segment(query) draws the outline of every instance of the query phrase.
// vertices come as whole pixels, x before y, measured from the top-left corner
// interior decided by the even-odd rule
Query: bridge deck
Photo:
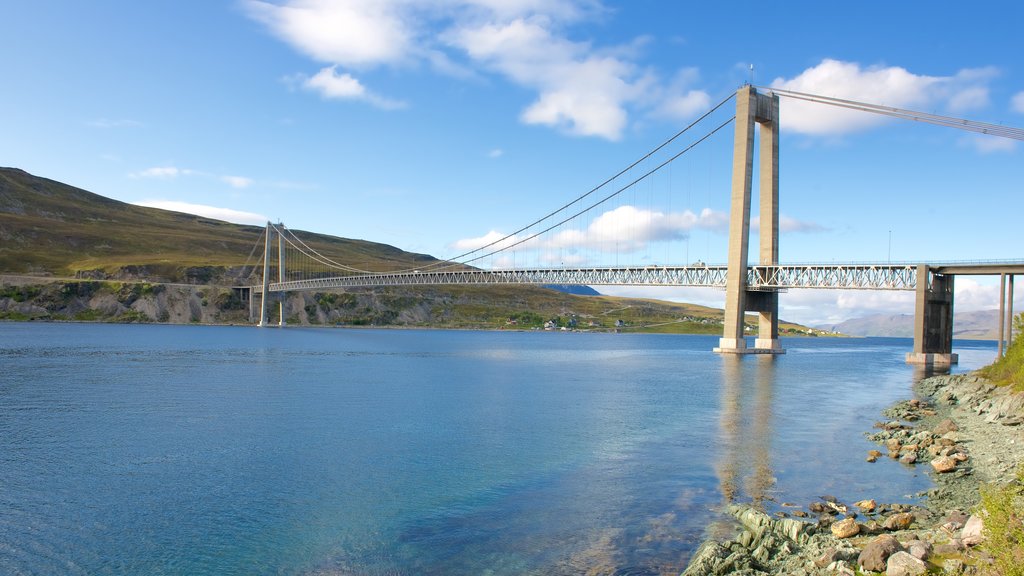
[[[613,285],[700,287],[725,288],[727,267],[723,265],[709,266],[699,265],[678,267],[667,266],[525,269],[503,270],[459,270],[388,273],[327,277],[271,283],[269,291],[296,291],[356,287],[458,284],[465,285],[508,284]],[[816,265],[752,266],[748,268],[747,289],[773,291],[795,288],[892,290],[914,290],[917,282],[917,266],[907,264],[859,264],[839,265]],[[258,293],[262,287],[254,287]]]
[[[689,266],[602,267],[582,268],[548,268],[493,270],[453,270],[368,274],[327,277],[269,283],[270,292],[319,290],[332,288],[454,284],[465,285],[515,284],[671,286],[682,287],[707,287],[725,289],[727,267],[723,265],[697,265]],[[751,290],[776,291],[796,289],[915,290],[917,285],[917,264],[881,264],[859,263],[855,264],[808,264],[747,267],[747,288]],[[1024,261],[929,264],[929,270],[936,273],[954,275],[1024,274]],[[262,292],[262,286],[252,286],[256,294]]]

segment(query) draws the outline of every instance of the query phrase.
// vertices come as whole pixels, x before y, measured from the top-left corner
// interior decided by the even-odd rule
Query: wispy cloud
[[[171,180],[180,177],[187,177],[191,176],[217,180],[237,189],[243,189],[251,186],[256,182],[252,178],[235,175],[219,175],[197,170],[169,165],[148,168],[135,172],[131,173],[127,176],[134,179],[148,179]]]
[[[134,203],[135,205],[186,213],[241,224],[262,224],[268,221],[267,217],[261,214],[236,210],[227,208],[168,200],[145,200]]]
[[[784,215],[780,215],[779,220],[779,231],[785,233],[817,233],[829,231],[830,229],[820,224],[809,221],[804,221]],[[760,216],[755,216],[751,218],[750,225],[751,229],[759,229],[760,223]]]
[[[960,141],[962,145],[972,148],[982,154],[988,154],[1004,152],[1012,152],[1016,150],[1018,141],[1007,138],[992,135],[974,134],[964,136]]]
[[[502,157],[504,155],[504,151],[500,148],[496,148],[491,150],[487,153],[487,157],[494,159]]]
[[[221,176],[220,179],[234,188],[243,189],[253,185],[253,180],[250,178],[239,176]]]
[[[145,169],[141,171],[129,174],[130,177],[135,178],[172,179],[181,176],[185,176],[197,174],[195,170],[179,168],[174,166],[159,166]]]
[[[1016,112],[1024,114],[1024,90],[1014,95],[1011,99],[1011,109]]]
[[[964,69],[952,76],[932,76],[915,74],[901,67],[862,66],[858,63],[827,59],[790,79],[777,78],[771,83],[772,87],[789,90],[918,110],[940,108],[949,113],[958,114],[981,108],[989,104],[988,84],[999,72],[993,68]],[[783,99],[780,117],[783,129],[813,135],[838,135],[865,130],[887,121],[883,116],[791,99]]]
[[[120,119],[98,118],[86,122],[87,125],[92,127],[105,129],[110,128],[126,128],[141,127],[143,124],[137,121],[129,119]]]

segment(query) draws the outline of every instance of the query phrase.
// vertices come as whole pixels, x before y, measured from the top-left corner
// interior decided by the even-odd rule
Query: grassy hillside
[[[140,275],[154,280],[181,281],[189,278],[189,268],[211,267],[223,269],[242,266],[264,232],[261,227],[238,225],[187,214],[127,204],[13,168],[0,168],[0,273],[45,273],[61,276],[74,276],[86,271],[101,271],[107,274],[141,269]],[[376,270],[414,267],[433,260],[430,256],[408,253],[388,245],[303,233],[302,237],[315,249],[332,255],[351,265]]]

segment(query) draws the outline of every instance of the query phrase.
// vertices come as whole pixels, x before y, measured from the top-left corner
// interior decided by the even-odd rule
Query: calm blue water
[[[718,338],[645,335],[253,328],[180,326],[0,323],[0,574],[487,574],[678,573],[726,500],[807,503],[819,495],[899,501],[929,486],[927,479],[894,462],[865,463],[866,433],[888,403],[908,396],[915,372],[902,362],[911,342],[897,339],[786,339],[786,356],[737,358],[710,353]],[[962,370],[983,365],[994,357],[993,343],[958,343]]]

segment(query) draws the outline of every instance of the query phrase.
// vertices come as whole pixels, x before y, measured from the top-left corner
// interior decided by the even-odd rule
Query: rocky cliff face
[[[21,320],[136,322],[230,324],[252,323],[258,316],[259,297],[254,298],[251,318],[248,292],[232,288],[203,285],[88,280],[39,283],[30,279],[9,279],[0,279],[0,320]],[[289,293],[285,301],[285,320],[291,325],[410,326],[445,325],[456,317],[453,307],[467,302],[443,293],[434,294],[427,290],[422,295],[380,289],[333,293]],[[268,307],[271,323],[278,323],[280,307],[275,299]],[[484,318],[479,318],[481,325],[487,324]]]
[[[83,281],[79,282],[57,282],[42,284],[0,284],[0,319],[27,320],[150,322],[185,323],[229,323],[246,322],[248,317],[246,305],[232,289],[206,286]]]

